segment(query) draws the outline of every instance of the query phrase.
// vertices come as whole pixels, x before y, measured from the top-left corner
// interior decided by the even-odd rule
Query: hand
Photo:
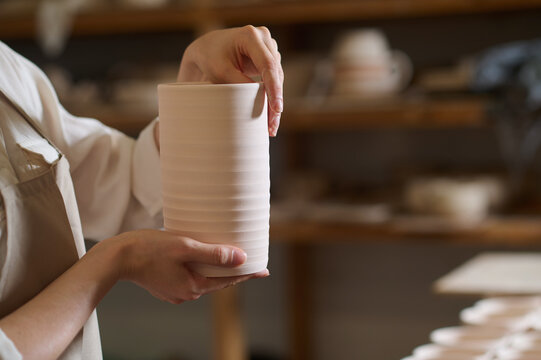
[[[25,359],[57,359],[81,329],[99,302],[119,279],[131,280],[143,287],[157,297],[177,304],[187,300],[195,299],[205,293],[223,288],[251,278],[268,276],[267,269],[257,274],[228,278],[206,278],[193,272],[189,268],[190,262],[200,262],[223,266],[238,266],[246,260],[246,255],[239,249],[230,246],[210,245],[163,231],[141,230],[121,234],[102,241],[90,249],[83,257],[29,301],[14,311],[0,319],[0,327],[13,342]]]
[[[194,300],[207,293],[227,287],[252,278],[259,278],[268,276],[267,270],[254,274],[235,277],[213,278],[207,278],[190,270],[189,264],[195,262],[228,267],[235,267],[245,262],[246,254],[240,249],[230,246],[208,244],[165,231],[149,230],[140,230],[121,234],[106,241],[115,242],[124,248],[119,277],[134,282],[147,290],[157,298],[176,304],[189,300]]]
[[[251,76],[261,76],[268,98],[268,105],[269,132],[270,136],[276,136],[278,129],[283,108],[283,86],[284,76],[281,64],[281,58],[277,44],[266,27],[254,27],[249,25],[244,27],[213,31],[208,33],[197,39],[186,49],[180,67],[178,78],[178,82],[201,81],[210,81],[214,83],[239,83],[252,82]]]

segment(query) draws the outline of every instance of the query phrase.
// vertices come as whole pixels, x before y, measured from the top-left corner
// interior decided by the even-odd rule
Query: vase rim
[[[260,86],[264,83],[260,82],[256,82],[236,83],[222,83],[200,82],[173,82],[171,83],[166,83],[158,84],[158,88],[163,87],[168,87],[172,88],[179,87],[194,87],[203,88],[208,87],[212,88],[223,87],[245,87]]]

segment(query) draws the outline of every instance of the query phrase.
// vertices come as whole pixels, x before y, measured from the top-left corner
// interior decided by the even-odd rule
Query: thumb
[[[187,262],[195,262],[213,265],[229,267],[234,267],[242,264],[246,261],[247,255],[242,249],[233,246],[210,244],[204,243],[193,240],[190,244],[187,252],[184,257]]]

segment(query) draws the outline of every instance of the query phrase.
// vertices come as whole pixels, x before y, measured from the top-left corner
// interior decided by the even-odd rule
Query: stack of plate
[[[160,149],[165,229],[203,242],[233,245],[242,248],[248,256],[244,264],[235,268],[225,268],[203,264],[194,264],[194,270],[205,276],[233,276],[258,272],[266,268],[268,259],[268,240],[270,203],[269,146],[266,100],[263,85],[259,83],[231,84],[184,83],[159,85]]]
[[[461,318],[466,325],[438,329],[432,332],[430,338],[433,343],[417,347],[411,356],[402,360],[528,360],[541,359],[541,297],[532,296],[530,297],[506,297],[485,299],[478,302],[473,306],[462,311]]]

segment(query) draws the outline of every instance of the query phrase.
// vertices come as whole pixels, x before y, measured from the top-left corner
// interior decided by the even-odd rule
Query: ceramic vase
[[[164,221],[165,229],[203,242],[237,246],[247,253],[246,263],[234,268],[229,268],[193,263],[193,270],[207,277],[235,276],[257,272],[266,269],[268,258],[270,195],[269,144],[266,100],[263,85],[259,83],[231,84],[178,83],[174,84],[162,84],[158,86],[160,130],[160,152]]]

